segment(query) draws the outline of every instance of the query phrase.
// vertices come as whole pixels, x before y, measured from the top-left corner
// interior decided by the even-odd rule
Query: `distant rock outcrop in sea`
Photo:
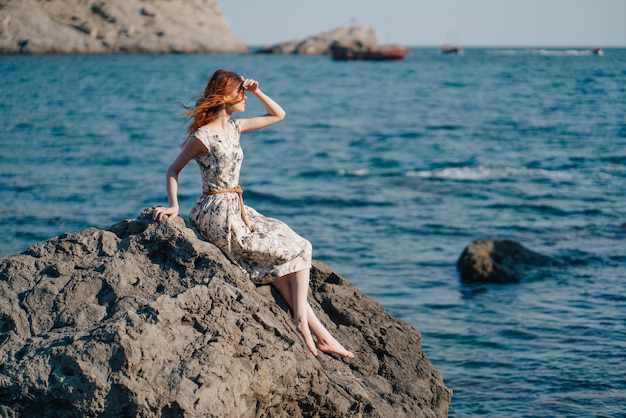
[[[421,349],[419,330],[389,315],[381,305],[360,293],[358,289],[317,261],[313,265],[310,302],[320,319],[357,358],[347,359],[321,353],[317,358],[311,355],[292,326],[287,304],[271,286],[255,287],[245,274],[214,246],[198,238],[194,231],[180,216],[161,223],[152,221],[149,208],[136,219],[123,221],[104,231],[92,227],[77,233],[69,233],[35,244],[23,253],[0,259],[0,416],[23,417],[84,416],[117,417],[446,417],[452,393]]]
[[[219,7],[216,0],[172,0],[162,1],[128,0],[85,1],[81,0],[7,0],[0,2],[0,53],[65,54],[157,53],[249,53],[247,46],[233,33]]]
[[[328,54],[330,51],[330,47],[334,44],[359,50],[364,49],[371,49],[378,46],[378,38],[375,30],[364,25],[354,25],[339,28],[308,37],[304,39],[299,39],[267,46],[260,48],[256,53],[273,54],[286,54],[319,55]]]

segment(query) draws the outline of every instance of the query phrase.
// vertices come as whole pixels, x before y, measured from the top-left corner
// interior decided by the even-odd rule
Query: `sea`
[[[241,136],[245,155],[241,178],[246,203],[268,216],[280,218],[313,243],[314,257],[330,266],[395,316],[421,331],[423,350],[453,391],[449,417],[626,417],[626,49],[605,48],[601,57],[584,48],[465,48],[462,54],[443,54],[439,48],[413,48],[405,60],[390,62],[338,62],[328,56],[262,55],[0,56],[0,258],[24,251],[33,243],[89,227],[105,229],[154,205],[166,205],[165,171],[180,150],[187,124],[179,103],[193,105],[214,69],[227,68],[259,81],[261,88],[283,106],[288,115],[282,123]],[[456,263],[466,246],[478,239],[506,238],[561,262],[553,267],[539,267],[518,284],[462,284]],[[194,161],[180,173],[181,216],[186,217],[202,188],[198,168]],[[244,118],[265,113],[254,97],[249,97]]]

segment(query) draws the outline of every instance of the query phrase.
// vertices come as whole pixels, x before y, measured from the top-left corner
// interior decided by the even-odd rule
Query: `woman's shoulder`
[[[197,136],[195,135],[206,133],[210,133],[210,129],[208,125],[209,124],[205,125],[204,125],[196,129],[192,135]]]
[[[189,136],[187,140],[194,138],[200,141],[201,142],[208,148],[210,143],[213,136],[213,135],[207,125],[200,127],[195,131],[191,134]]]

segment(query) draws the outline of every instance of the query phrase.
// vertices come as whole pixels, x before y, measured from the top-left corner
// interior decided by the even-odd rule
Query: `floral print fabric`
[[[264,216],[249,206],[243,206],[252,230],[247,227],[242,217],[241,205],[238,194],[234,193],[205,194],[197,200],[188,218],[204,239],[214,244],[247,272],[252,280],[258,284],[266,284],[281,276],[311,267],[312,248],[310,242],[298,235],[282,221]],[[240,171],[243,159],[243,152],[240,145],[240,127],[237,121],[229,119],[228,132],[224,135],[213,134],[206,126],[197,130],[189,140],[200,140],[209,153],[195,157],[202,176],[203,190],[206,193],[234,188],[238,185]]]

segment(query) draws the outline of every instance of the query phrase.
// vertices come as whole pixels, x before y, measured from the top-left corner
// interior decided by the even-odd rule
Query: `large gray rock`
[[[375,30],[363,25],[354,25],[352,26],[342,27],[328,31],[303,39],[294,40],[273,45],[265,46],[259,49],[256,53],[277,54],[288,54],[319,55],[328,54],[330,50],[331,45],[335,44],[351,48],[359,49],[370,49],[378,46],[378,38]]]
[[[215,0],[118,0],[96,1],[72,0],[5,0],[0,3],[0,53],[28,53],[97,54],[120,53],[247,53],[248,49],[241,39],[234,35]]]
[[[540,267],[548,266],[557,264],[556,260],[530,250],[515,241],[500,239],[492,239],[478,240],[467,246],[457,261],[457,267],[463,282],[476,284],[481,283],[517,283],[526,278],[533,278],[541,275]]]
[[[317,358],[311,355],[291,325],[287,304],[270,285],[257,287],[214,246],[200,239],[180,216],[158,224],[150,219],[151,209],[146,209],[138,219],[123,221],[106,230],[89,228],[77,233],[68,233],[31,246],[27,251],[0,260],[0,416],[31,417],[127,417],[446,417],[451,393],[420,347],[420,333],[408,324],[389,315],[384,309],[326,266],[316,261],[312,273],[312,307],[331,332],[357,356],[351,360],[321,353]]]

